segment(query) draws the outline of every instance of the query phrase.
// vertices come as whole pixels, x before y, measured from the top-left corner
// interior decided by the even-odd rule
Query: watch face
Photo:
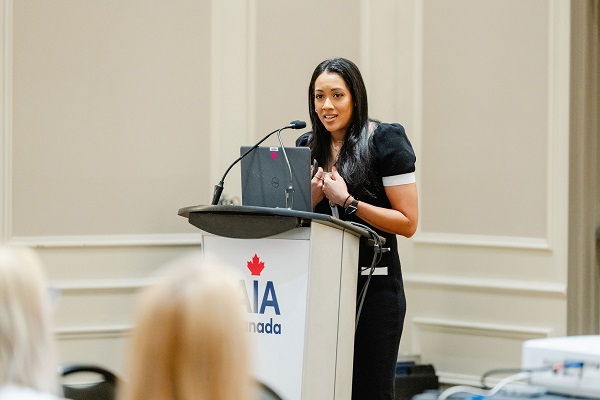
[[[345,213],[349,215],[356,213],[357,209],[358,202],[355,198],[345,209]]]

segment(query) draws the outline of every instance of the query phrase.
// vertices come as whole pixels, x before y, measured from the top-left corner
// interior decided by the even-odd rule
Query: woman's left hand
[[[343,206],[344,201],[346,200],[349,195],[348,191],[347,186],[342,176],[338,173],[337,168],[333,167],[331,173],[325,174],[323,185],[323,192],[328,199],[332,202],[341,206]]]
[[[311,188],[312,208],[313,210],[318,203],[323,200],[324,196],[323,189],[323,185],[325,173],[320,166],[315,173],[313,168],[315,167],[311,166],[311,174],[313,174],[313,178],[311,180]]]

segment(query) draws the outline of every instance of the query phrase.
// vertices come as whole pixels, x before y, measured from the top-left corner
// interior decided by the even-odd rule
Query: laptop
[[[253,206],[277,208],[286,208],[286,190],[290,185],[290,174],[283,151],[281,147],[265,147],[256,148],[241,160],[242,204],[248,206]],[[311,161],[310,149],[306,147],[286,147],[285,151],[291,167],[293,180],[293,202],[291,210],[312,212],[310,179],[310,172]],[[241,146],[240,156],[249,150],[252,146]]]

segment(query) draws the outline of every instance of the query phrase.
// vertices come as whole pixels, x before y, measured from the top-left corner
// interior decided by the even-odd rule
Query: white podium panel
[[[265,383],[286,399],[301,399],[305,331],[309,264],[309,240],[265,239],[244,240],[213,236],[204,236],[204,252],[225,262],[236,269],[244,279],[240,283],[240,294],[242,306],[247,310],[248,321],[245,328],[249,335],[252,347],[253,371],[256,378]]]

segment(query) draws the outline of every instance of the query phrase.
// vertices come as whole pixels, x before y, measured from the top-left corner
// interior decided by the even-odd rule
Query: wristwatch
[[[346,207],[345,208],[345,213],[349,215],[355,214],[357,210],[358,202],[358,200],[354,198],[353,198],[352,202]]]

